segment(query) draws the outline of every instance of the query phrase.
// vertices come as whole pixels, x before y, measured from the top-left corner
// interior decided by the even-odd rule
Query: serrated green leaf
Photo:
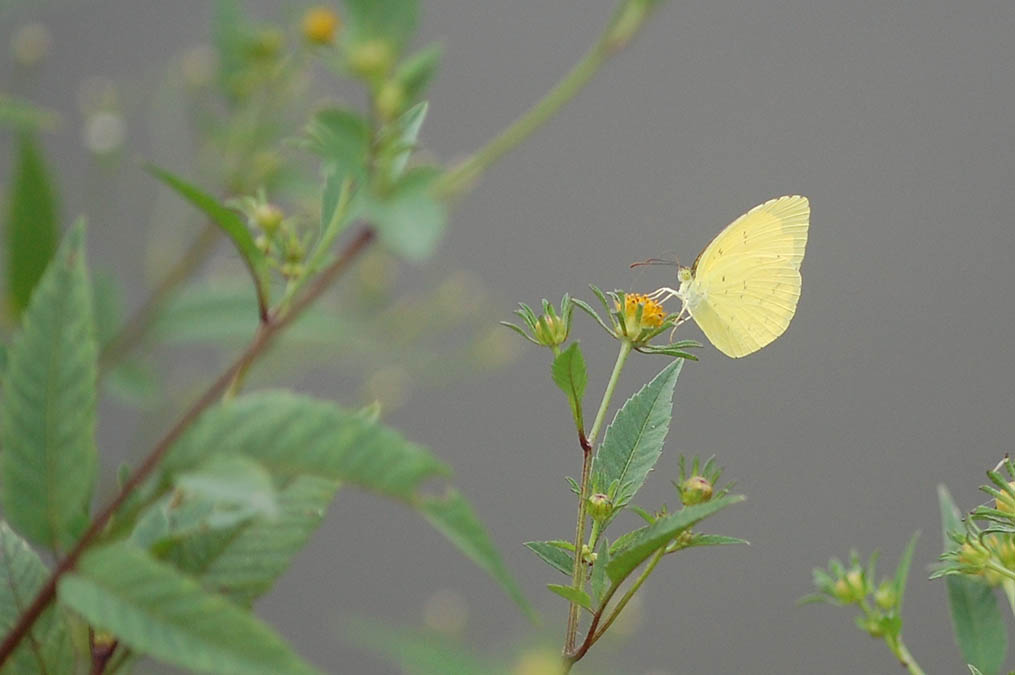
[[[87,519],[98,459],[94,442],[97,352],[91,306],[92,296],[85,259],[83,223],[73,226],[44,274],[23,317],[22,330],[11,346],[0,411],[0,474],[3,483],[2,502],[7,519],[17,530],[37,543],[56,549],[72,544]]]
[[[564,351],[557,355],[552,364],[552,379],[568,398],[576,426],[580,431],[584,430],[582,404],[587,382],[587,372],[583,356],[578,342],[574,342]]]
[[[406,101],[414,102],[420,99],[439,68],[443,52],[443,45],[436,43],[427,46],[407,58],[397,69],[395,77],[401,86]]]
[[[237,249],[249,270],[255,285],[260,306],[268,307],[267,295],[270,283],[270,273],[265,255],[255,244],[249,229],[237,213],[224,206],[211,196],[167,171],[150,165],[148,171],[201,211],[225,233]],[[258,315],[255,307],[254,314]]]
[[[205,533],[172,543],[162,554],[178,568],[194,576],[207,589],[224,595],[240,605],[248,606],[257,598],[267,592],[318,527],[338,488],[338,482],[305,475],[295,477],[275,495],[278,511],[276,518],[256,518],[231,529]]]
[[[240,456],[215,455],[194,470],[178,474],[175,478],[177,489],[182,490],[185,495],[200,497],[219,504],[237,508],[244,512],[270,518],[277,514],[277,506],[275,502],[275,490],[271,476],[259,463]]]
[[[593,484],[605,488],[615,481],[618,485],[613,499],[615,506],[614,515],[628,504],[641,487],[660,456],[672,414],[672,400],[674,388],[683,362],[678,360],[671,363],[623,405],[608,428],[593,465]]]
[[[345,0],[348,27],[346,38],[352,42],[357,44],[370,40],[383,40],[400,49],[412,36],[416,29],[418,18],[418,0]]]
[[[592,567],[589,584],[589,592],[594,602],[596,607],[600,606],[605,593],[610,588],[609,579],[606,570],[610,560],[610,546],[606,537],[603,537],[598,547],[597,555]]]
[[[909,540],[897,566],[894,584],[897,596],[897,604],[896,602],[897,613],[901,615],[902,607],[908,575],[915,549],[916,542],[920,533],[916,532]],[[872,570],[868,578],[873,579],[873,567],[876,557],[872,554],[870,563]]]
[[[92,549],[83,556],[73,572],[63,577],[58,588],[59,600],[87,619],[92,625],[110,632],[130,648],[170,664],[203,672],[219,673],[234,672],[271,674],[280,673],[313,673],[317,671],[299,658],[277,634],[246,611],[219,595],[206,592],[198,583],[166,564],[155,560],[140,549],[122,543]]]
[[[561,542],[570,544],[570,542],[550,541],[531,541],[522,544],[550,566],[568,576],[572,575],[574,561],[573,554],[560,546]],[[573,543],[570,548],[573,550]]]
[[[475,515],[471,506],[458,492],[452,490],[442,497],[428,497],[420,501],[419,508],[430,524],[452,542],[462,553],[490,575],[505,591],[530,619],[534,619],[534,613],[520,589],[504,565],[500,555],[479,519]]]
[[[407,259],[414,261],[424,260],[432,254],[440,240],[447,222],[447,207],[431,194],[431,187],[440,173],[432,168],[421,167],[407,171],[392,189],[383,195],[368,195],[365,202],[362,218],[376,226],[381,240],[390,250]]]
[[[508,671],[485,661],[468,651],[466,647],[432,631],[422,632],[396,629],[377,622],[360,619],[350,623],[345,630],[355,642],[389,659],[400,667],[406,675],[506,675]]]
[[[176,443],[163,462],[162,472],[173,474],[190,469],[213,453],[244,455],[264,465],[278,481],[307,474],[349,483],[412,503],[416,498],[418,485],[427,478],[447,474],[448,469],[423,448],[409,442],[393,429],[366,421],[355,411],[348,411],[328,402],[284,391],[265,391],[242,396],[219,405],[205,413]]]
[[[1006,657],[1008,649],[1006,629],[993,588],[966,575],[950,575],[945,578],[949,607],[955,638],[965,660],[978,668],[986,675],[998,675]],[[947,535],[948,531],[961,529],[962,525],[959,513],[945,485],[938,485],[938,493],[944,539],[944,548],[947,553],[953,546]]]
[[[701,534],[695,534],[686,548],[711,546],[734,545],[750,545],[749,541],[739,538],[719,535]]]
[[[594,611],[591,598],[588,593],[570,586],[566,586],[555,584],[547,584],[547,588],[551,591],[567,600],[584,608],[590,611]]]
[[[11,128],[21,131],[39,131],[52,130],[60,124],[60,115],[55,111],[38,105],[24,99],[5,94],[0,94],[0,126]]]
[[[56,191],[52,178],[45,164],[37,139],[29,131],[19,134],[16,160],[11,174],[4,227],[6,250],[5,262],[7,291],[10,306],[16,317],[28,306],[34,288],[42,276],[57,246],[59,224]]]
[[[342,108],[329,108],[315,113],[305,130],[305,145],[308,149],[321,157],[329,174],[333,175],[337,185],[347,178],[358,182],[365,176],[370,144],[370,128],[366,120],[356,112]],[[325,198],[324,214],[330,213]]]
[[[49,573],[37,554],[5,522],[0,521],[0,632],[5,634],[12,628],[46,581]],[[73,649],[64,619],[56,608],[50,606],[33,626],[26,637],[14,652],[0,673],[14,675],[45,674],[73,672]]]
[[[637,567],[660,548],[665,545],[682,532],[696,523],[730,505],[743,501],[745,497],[738,495],[729,495],[700,504],[686,507],[675,513],[660,517],[656,522],[633,532],[623,547],[617,547],[607,568],[607,573],[612,581],[620,582]]]

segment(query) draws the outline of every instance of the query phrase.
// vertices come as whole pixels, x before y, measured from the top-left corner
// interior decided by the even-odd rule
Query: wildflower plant
[[[166,87],[193,127],[197,158],[186,174],[150,164],[146,171],[207,224],[167,270],[135,313],[124,318],[115,285],[89,270],[84,217],[62,233],[56,173],[47,162],[38,137],[61,122],[59,116],[14,95],[0,94],[0,129],[12,131],[14,153],[3,218],[6,282],[0,348],[0,503],[0,564],[10,581],[0,593],[0,669],[17,673],[124,672],[143,656],[198,672],[305,673],[318,672],[251,611],[313,534],[340,485],[363,488],[413,509],[496,581],[528,617],[532,611],[468,500],[449,484],[449,466],[383,422],[383,405],[334,402],[281,389],[250,390],[250,376],[271,349],[297,357],[309,351],[283,348],[312,325],[377,331],[356,344],[382,344],[391,322],[371,301],[384,283],[367,274],[370,254],[422,263],[431,256],[446,230],[451,210],[487,168],[537,130],[634,37],[659,3],[648,0],[622,0],[600,39],[577,67],[515,123],[457,164],[444,165],[423,151],[428,89],[442,62],[440,44],[411,49],[420,10],[415,0],[346,0],[341,11],[326,5],[307,8],[294,27],[251,20],[238,0],[218,0],[213,7],[213,46],[187,50]],[[727,496],[668,515],[648,516],[651,524],[610,545],[604,537],[608,522],[629,504],[660,450],[680,361],[673,363],[619,415],[594,468],[591,452],[627,353],[652,349],[648,340],[672,324],[642,301],[619,320],[638,336],[619,331],[622,353],[588,438],[581,413],[585,371],[576,342],[567,348],[575,303],[565,296],[559,311],[545,303],[542,318],[522,307],[527,338],[554,350],[554,380],[569,390],[586,464],[579,487],[581,523],[594,513],[593,539],[577,538],[589,554],[570,556],[572,615],[598,602],[600,631],[606,630],[644,578],[606,612],[609,601],[642,562],[666,548],[697,521],[736,500]],[[95,500],[101,462],[95,439],[100,396],[114,392],[131,406],[150,407],[152,390],[168,395],[150,354],[157,344],[217,330],[243,346],[195,398],[182,399],[153,446],[118,469],[112,497]],[[196,275],[225,240],[244,267],[246,289],[231,296],[193,292]],[[105,83],[90,105],[104,118],[102,143],[89,142],[95,161],[118,162],[125,153],[112,151],[131,141],[113,84]],[[303,104],[316,66],[363,88],[365,106]],[[646,413],[657,430],[633,445],[619,439]],[[345,303],[338,312],[321,312],[319,300],[340,281]],[[45,58],[48,46],[36,38],[37,48],[14,50],[26,69]],[[589,504],[593,483],[610,497]],[[575,662],[576,619],[569,640],[569,659]],[[547,662],[543,651],[522,663]],[[599,637],[590,629],[585,650]],[[363,361],[350,345],[348,360]],[[618,471],[625,454],[633,465]]]

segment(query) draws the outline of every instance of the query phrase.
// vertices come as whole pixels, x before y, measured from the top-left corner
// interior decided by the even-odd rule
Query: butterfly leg
[[[668,287],[663,287],[647,295],[648,298],[660,303],[662,303],[673,297],[679,297],[678,291]]]

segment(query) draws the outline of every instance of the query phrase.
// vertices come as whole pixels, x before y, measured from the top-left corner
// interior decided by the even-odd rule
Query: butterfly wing
[[[766,346],[786,330],[795,312],[801,289],[800,269],[806,246],[810,212],[808,199],[800,196],[788,196],[772,200],[756,207],[729,225],[701,252],[692,269],[693,277],[688,309],[709,340],[723,353],[735,358],[742,357]]]

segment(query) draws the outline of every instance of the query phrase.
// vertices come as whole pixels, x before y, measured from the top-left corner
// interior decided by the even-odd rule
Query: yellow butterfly
[[[801,289],[800,267],[804,256],[808,233],[810,209],[807,198],[800,196],[783,196],[755,207],[726,227],[701,252],[690,268],[679,267],[679,289],[662,288],[649,296],[659,301],[678,296],[683,304],[681,313],[688,312],[715,347],[728,356],[738,358],[752,353],[771,343],[786,330],[795,313]]]

